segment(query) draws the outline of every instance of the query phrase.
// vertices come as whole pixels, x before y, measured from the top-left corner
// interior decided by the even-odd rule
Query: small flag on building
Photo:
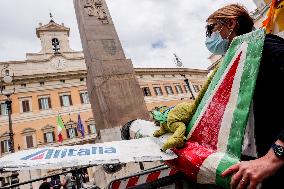
[[[78,118],[77,129],[81,134],[84,138],[84,134],[85,130],[84,132],[84,127],[81,120],[80,115],[78,112]]]
[[[64,128],[64,122],[63,122],[60,114],[58,114],[57,121],[58,129],[57,127],[58,135],[58,141],[61,143],[63,140],[62,131]]]

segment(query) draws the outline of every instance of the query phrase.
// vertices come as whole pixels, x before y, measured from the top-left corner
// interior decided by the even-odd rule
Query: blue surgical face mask
[[[227,39],[223,39],[219,31],[215,31],[217,32],[213,32],[210,37],[206,37],[206,39],[205,43],[208,50],[215,55],[222,55],[226,54],[227,49],[228,51],[229,45],[229,40]]]

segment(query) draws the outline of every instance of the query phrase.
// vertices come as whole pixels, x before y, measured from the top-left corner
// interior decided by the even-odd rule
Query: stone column
[[[87,75],[87,86],[91,104],[96,123],[97,130],[103,130],[121,126],[127,122],[134,119],[149,119],[149,114],[147,110],[143,95],[134,72],[133,66],[131,60],[126,58],[116,31],[108,9],[105,0],[74,0],[74,4],[79,28],[82,44],[86,62],[88,74]]]

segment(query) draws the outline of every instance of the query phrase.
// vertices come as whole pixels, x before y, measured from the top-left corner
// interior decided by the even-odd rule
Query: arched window
[[[60,44],[58,39],[57,38],[53,38],[52,41],[52,45],[54,54],[60,54]]]

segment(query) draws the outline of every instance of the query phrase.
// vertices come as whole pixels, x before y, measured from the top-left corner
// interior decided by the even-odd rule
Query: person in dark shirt
[[[53,188],[54,189],[60,189],[61,188],[61,184],[59,175],[55,175],[57,176],[52,176],[51,179],[50,183]]]
[[[242,189],[246,188],[253,189],[257,188],[262,183],[262,189],[284,189],[284,154],[282,150],[284,151],[284,129],[283,118],[284,96],[282,88],[284,81],[284,39],[275,35],[267,34],[265,38],[261,61],[255,89],[253,99],[254,131],[254,139],[257,153],[256,157],[243,156],[241,162],[231,167],[227,170],[223,172],[222,176],[232,175],[231,184],[232,188]],[[244,7],[237,4],[231,4],[215,11],[207,20],[206,46],[211,53],[218,55],[224,55],[228,49],[234,37],[253,31],[253,21]]]
[[[44,179],[42,184],[40,185],[39,189],[53,189],[53,188],[49,182],[47,182],[47,179]]]

